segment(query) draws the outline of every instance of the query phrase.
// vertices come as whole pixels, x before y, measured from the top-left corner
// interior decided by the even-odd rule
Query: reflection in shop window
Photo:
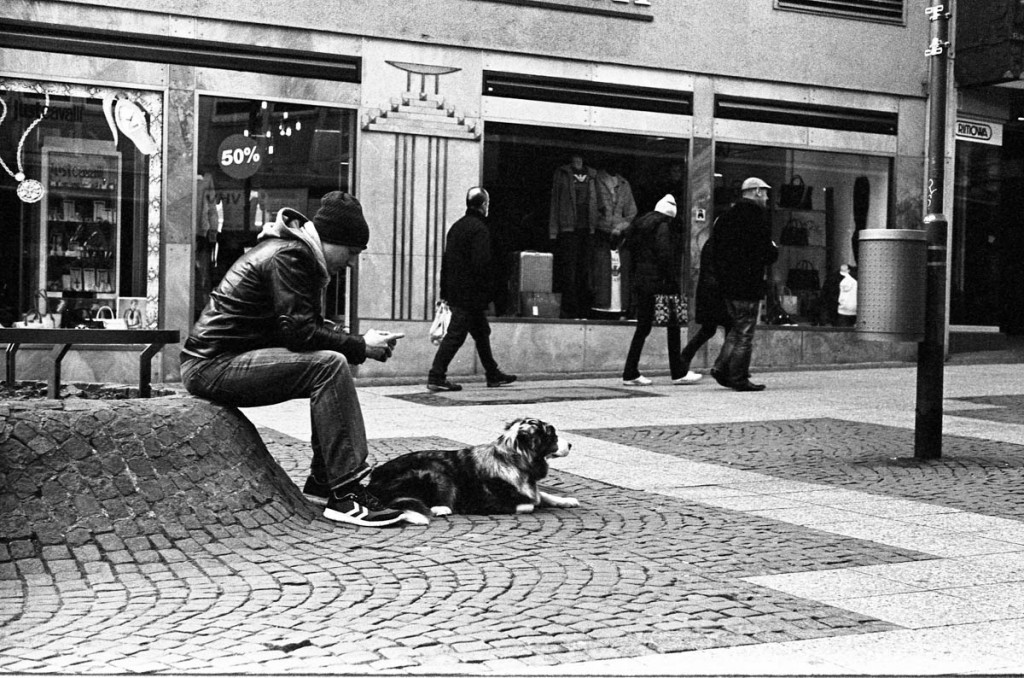
[[[196,235],[196,273],[194,313],[197,318],[212,291],[236,258],[255,244],[264,224],[275,220],[278,210],[286,206],[298,210],[312,220],[323,194],[336,190],[350,191],[354,169],[354,112],[307,104],[203,96],[199,101],[199,118]],[[343,271],[330,283],[325,301],[325,316],[348,324],[346,304],[350,282]]]
[[[146,301],[139,327],[156,327],[159,316],[160,201],[162,174],[162,97],[160,93],[19,80],[0,80],[0,99],[6,112],[0,125],[0,158],[9,170],[0,179],[0,324],[11,326],[103,327],[99,317],[115,316],[122,299],[137,298]],[[39,195],[30,197],[18,192],[18,186],[38,181]]]
[[[621,251],[617,262],[610,247],[612,232],[628,225],[634,216],[651,211],[665,194],[674,195],[680,216],[686,214],[686,195],[688,142],[684,139],[607,133],[496,123],[487,123],[484,139],[484,185],[491,193],[490,216],[495,266],[495,313],[500,316],[514,316],[583,319],[634,317],[629,291],[631,269],[628,250]],[[676,224],[680,240],[684,240],[682,218]]]
[[[760,177],[771,185],[769,207],[774,240],[779,246],[779,257],[768,273],[768,292],[760,320],[770,324],[793,324],[839,326],[853,326],[856,319],[846,308],[839,310],[840,286],[848,272],[855,280],[858,248],[857,233],[864,228],[886,228],[888,221],[892,159],[884,157],[723,143],[716,144],[714,200],[715,214],[719,214],[740,198],[739,186],[749,176]]]

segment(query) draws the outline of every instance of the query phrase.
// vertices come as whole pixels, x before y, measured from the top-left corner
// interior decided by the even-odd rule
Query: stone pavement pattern
[[[107,541],[108,545],[0,547],[0,671],[13,672],[401,672],[761,673],[803,667],[833,673],[850,671],[839,658],[845,650],[876,673],[907,672],[906,666],[870,662],[900,645],[937,655],[957,645],[940,634],[951,627],[973,648],[987,648],[978,662],[945,656],[942,664],[915,663],[912,671],[1009,669],[1024,653],[1020,642],[1005,643],[1006,633],[1024,635],[1024,611],[1004,604],[1002,616],[969,617],[974,607],[960,607],[961,617],[920,629],[918,620],[880,606],[881,594],[897,593],[931,610],[952,591],[1024,584],[1024,546],[1011,489],[1020,486],[1022,427],[1013,421],[955,420],[945,460],[934,465],[906,462],[908,429],[884,398],[900,399],[907,371],[891,376],[892,395],[872,384],[848,407],[849,420],[822,416],[836,409],[808,375],[782,375],[768,383],[791,394],[788,409],[757,394],[735,394],[722,389],[655,387],[651,397],[557,402],[546,388],[565,390],[570,384],[523,384],[514,393],[537,391],[540,408],[519,394],[521,405],[434,407],[393,398],[421,390],[409,387],[367,389],[362,397],[377,460],[405,451],[475,443],[496,435],[498,421],[531,412],[555,422],[575,447],[571,456],[557,461],[547,484],[581,499],[581,509],[543,511],[527,516],[455,516],[427,526],[379,531],[339,527],[301,512],[255,526],[216,521],[176,534]],[[299,408],[250,413],[275,458],[296,483],[303,481],[309,456]],[[918,535],[939,521],[968,540],[922,540]],[[1013,400],[1013,377],[983,380],[985,389]],[[990,402],[948,401],[948,409],[982,414]],[[884,532],[885,511],[898,513],[908,531]],[[1007,588],[992,588],[989,595],[1005,599]],[[994,651],[992,637],[1009,649]],[[755,406],[763,421],[749,421]]]

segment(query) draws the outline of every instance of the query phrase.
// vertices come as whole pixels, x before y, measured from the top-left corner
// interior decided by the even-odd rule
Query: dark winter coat
[[[765,293],[765,269],[778,258],[778,250],[772,240],[767,211],[755,202],[748,199],[741,199],[717,219],[712,236],[714,242],[712,264],[724,298],[749,301],[759,300]]]
[[[332,350],[343,354],[350,364],[362,364],[366,358],[366,346],[362,337],[345,333],[322,317],[321,297],[327,274],[322,255],[317,256],[310,243],[299,236],[295,229],[279,228],[273,237],[265,238],[234,262],[211,295],[209,301],[183,345],[183,354],[210,359],[225,354],[238,354],[262,348],[282,347],[298,352],[321,350]]]
[[[700,258],[700,266],[695,298],[696,307],[694,317],[697,324],[704,325],[725,325],[729,320],[729,316],[714,269],[712,246],[712,241],[709,239],[702,248]]]
[[[632,289],[635,295],[660,294],[680,294],[681,234],[678,221],[668,216],[652,210],[636,218],[625,231],[623,245],[630,253],[633,267],[632,272]]]
[[[465,215],[454,223],[448,232],[442,262],[440,288],[441,296],[449,305],[469,310],[485,310],[493,298],[494,274],[492,267],[492,248],[488,227],[481,213],[477,210],[469,208]]]

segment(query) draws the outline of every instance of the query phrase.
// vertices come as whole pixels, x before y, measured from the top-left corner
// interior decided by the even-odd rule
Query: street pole
[[[943,213],[947,88],[947,71],[948,33],[951,0],[930,0],[930,6],[926,9],[930,22],[930,39],[926,55],[929,59],[928,108],[927,184],[925,198],[924,230],[927,234],[927,266],[925,324],[924,339],[919,343],[917,366],[917,399],[915,423],[915,459],[940,459],[942,450],[942,416],[945,349],[946,299],[946,263],[947,219]]]

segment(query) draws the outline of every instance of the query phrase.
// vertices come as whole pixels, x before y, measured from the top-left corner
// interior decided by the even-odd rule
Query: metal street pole
[[[929,58],[927,176],[924,228],[927,233],[927,265],[925,327],[924,339],[919,343],[917,367],[917,399],[915,423],[915,459],[939,459],[942,451],[942,414],[945,347],[946,299],[946,262],[947,218],[943,213],[947,88],[947,59],[950,10],[952,0],[932,0],[926,11],[930,21],[930,41],[925,55]]]

